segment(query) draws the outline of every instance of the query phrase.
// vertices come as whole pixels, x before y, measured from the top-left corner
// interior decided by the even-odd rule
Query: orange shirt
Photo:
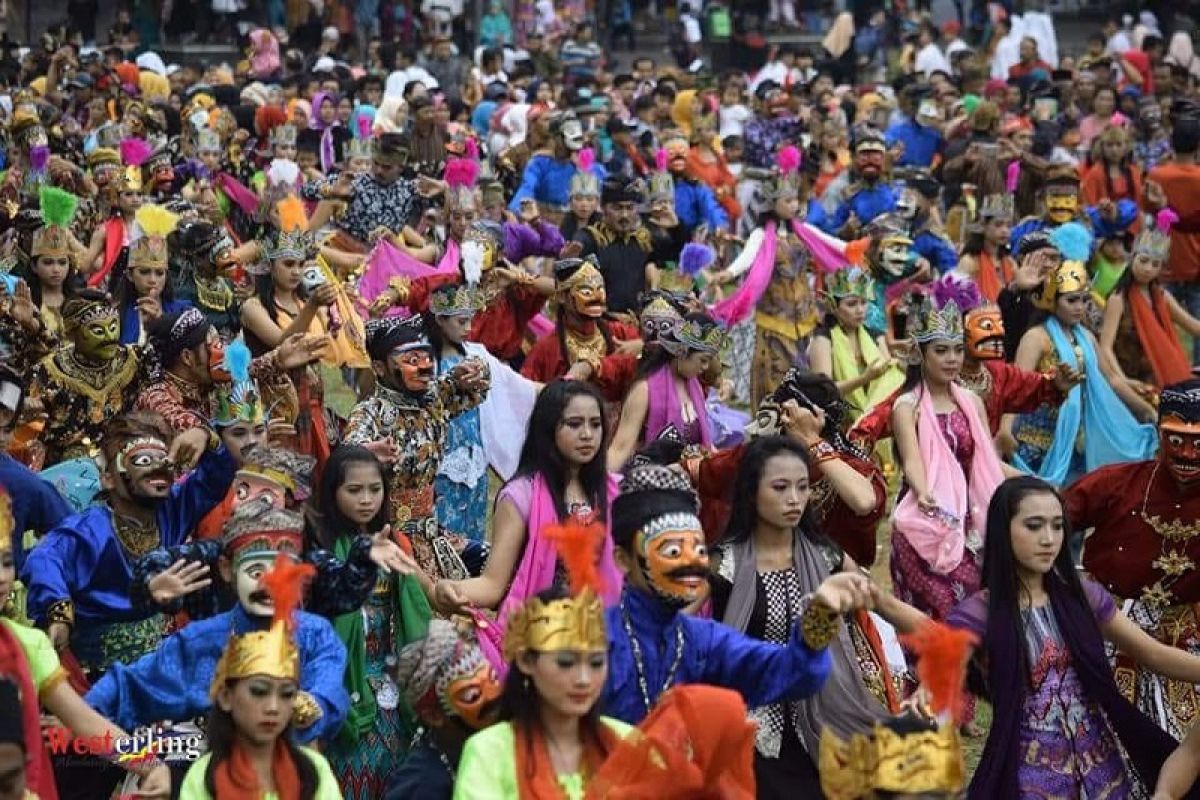
[[[1181,217],[1170,232],[1171,248],[1167,265],[1162,277],[1165,281],[1176,282],[1194,281],[1200,273],[1200,193],[1195,190],[1200,184],[1200,165],[1168,163],[1157,167],[1150,172],[1149,178],[1162,186],[1168,204]]]

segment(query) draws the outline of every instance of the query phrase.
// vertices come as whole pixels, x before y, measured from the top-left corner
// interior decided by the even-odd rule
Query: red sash
[[[87,282],[88,286],[92,288],[98,287],[109,275],[124,245],[124,237],[125,227],[124,220],[118,216],[114,216],[105,221],[105,248],[104,259],[101,269],[90,276]]]

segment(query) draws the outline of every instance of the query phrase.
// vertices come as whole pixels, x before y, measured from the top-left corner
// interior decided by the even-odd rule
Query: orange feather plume
[[[930,620],[915,632],[901,636],[900,641],[918,656],[916,674],[921,685],[930,695],[932,708],[935,713],[950,712],[955,720],[961,722],[964,709],[964,684],[967,664],[972,648],[980,641],[975,634]]]
[[[262,577],[261,581],[264,588],[273,601],[274,610],[272,622],[283,621],[286,625],[292,626],[293,612],[300,606],[306,584],[316,575],[316,569],[312,564],[295,562],[293,558],[281,553],[276,558],[274,567]]]
[[[598,594],[602,588],[602,583],[598,569],[598,563],[605,536],[604,526],[599,523],[584,524],[570,517],[566,523],[546,527],[542,533],[547,539],[555,544],[557,552],[569,576],[571,593],[576,596],[586,588],[590,588]]]
[[[297,196],[291,195],[280,200],[277,205],[277,209],[280,230],[287,233],[308,230],[308,221],[303,203]]]

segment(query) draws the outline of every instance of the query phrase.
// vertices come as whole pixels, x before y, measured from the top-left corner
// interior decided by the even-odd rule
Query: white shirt
[[[949,75],[951,74],[951,68],[948,60],[939,47],[933,42],[918,51],[915,62],[915,71],[922,74],[927,78],[935,71],[942,71]]]
[[[754,115],[743,103],[730,106],[720,106],[719,115],[720,122],[719,135],[721,139],[731,135],[743,136],[745,122]]]

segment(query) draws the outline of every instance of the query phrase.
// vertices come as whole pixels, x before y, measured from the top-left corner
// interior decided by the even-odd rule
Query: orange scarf
[[[244,748],[235,743],[229,757],[217,766],[214,777],[215,800],[257,800],[266,795],[266,790],[259,786],[257,774]],[[301,784],[298,771],[290,751],[281,737],[276,742],[272,757],[271,769],[275,785],[275,792],[279,800],[299,800]]]
[[[519,796],[523,800],[563,800],[566,796],[559,783],[544,736],[539,726],[528,729],[514,724],[513,730],[516,743],[516,760]],[[598,721],[596,729],[599,735],[599,740],[589,734],[585,736],[581,772],[586,780],[596,773],[607,757],[617,746],[619,739],[604,723]]]
[[[996,303],[1001,289],[1012,280],[1014,261],[1008,257],[1002,257],[1000,266],[1004,275],[999,275],[992,258],[986,251],[981,251],[977,256],[979,266],[977,280],[980,291],[990,303]]]
[[[1191,375],[1191,365],[1181,346],[1172,322],[1165,294],[1161,287],[1154,285],[1151,289],[1153,308],[1143,293],[1135,286],[1126,295],[1132,315],[1133,326],[1154,372],[1156,383],[1160,388],[1189,379]]]

